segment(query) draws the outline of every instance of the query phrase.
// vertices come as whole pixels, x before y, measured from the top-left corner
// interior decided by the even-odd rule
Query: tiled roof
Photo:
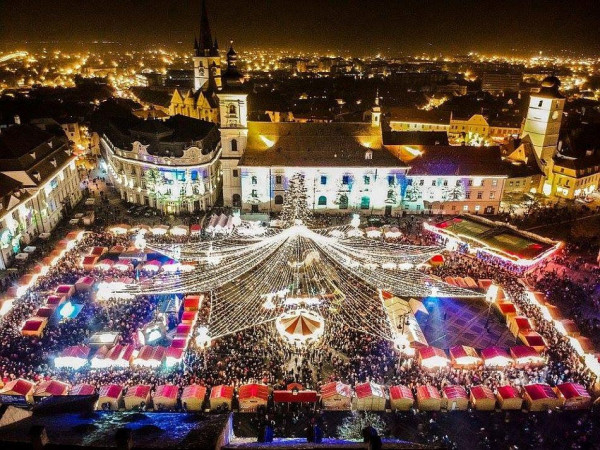
[[[249,122],[248,144],[239,166],[282,167],[404,167],[403,163],[390,152],[383,147],[379,128],[363,123],[331,123],[327,124],[313,123],[285,123]],[[372,159],[366,159],[365,155],[368,150],[372,150]]]

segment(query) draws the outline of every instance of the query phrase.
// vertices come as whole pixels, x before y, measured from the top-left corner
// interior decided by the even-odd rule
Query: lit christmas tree
[[[304,174],[296,173],[290,178],[288,188],[285,193],[280,219],[288,226],[294,225],[300,221],[306,225],[310,221],[312,214],[308,206],[307,191]]]

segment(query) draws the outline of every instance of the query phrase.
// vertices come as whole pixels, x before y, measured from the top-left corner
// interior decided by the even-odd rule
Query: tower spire
[[[202,9],[200,27],[200,42],[199,42],[201,53],[205,54],[205,56],[208,56],[213,48],[213,43],[209,21],[206,6],[206,0],[202,0]]]

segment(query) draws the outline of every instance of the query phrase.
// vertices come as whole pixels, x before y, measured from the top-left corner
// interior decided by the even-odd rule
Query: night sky
[[[487,52],[530,54],[539,50],[556,52],[566,49],[579,53],[600,54],[600,1],[596,0],[478,0],[230,0],[224,1],[208,0],[208,9],[213,31],[222,43],[234,38],[239,48],[282,48],[325,51],[349,51],[356,55],[382,53],[389,55],[403,53],[438,52],[466,53],[471,50]],[[0,44],[48,41],[61,41],[62,45],[79,41],[108,40],[134,44],[141,49],[153,45],[177,46],[178,41],[191,42],[198,29],[201,0],[0,0]]]

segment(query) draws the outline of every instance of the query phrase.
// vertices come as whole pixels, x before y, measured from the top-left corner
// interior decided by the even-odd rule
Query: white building
[[[154,207],[166,213],[175,214],[205,210],[213,206],[221,190],[220,158],[221,147],[218,129],[213,123],[181,116],[174,116],[166,121],[131,119],[111,122],[101,141],[101,150],[108,167],[108,174],[124,201]]]
[[[3,170],[0,174],[0,270],[8,267],[21,246],[26,245],[42,233],[51,232],[57,224],[82,197],[79,174],[75,164],[75,158],[65,136],[55,136],[31,125],[15,125],[0,132],[0,166]]]

